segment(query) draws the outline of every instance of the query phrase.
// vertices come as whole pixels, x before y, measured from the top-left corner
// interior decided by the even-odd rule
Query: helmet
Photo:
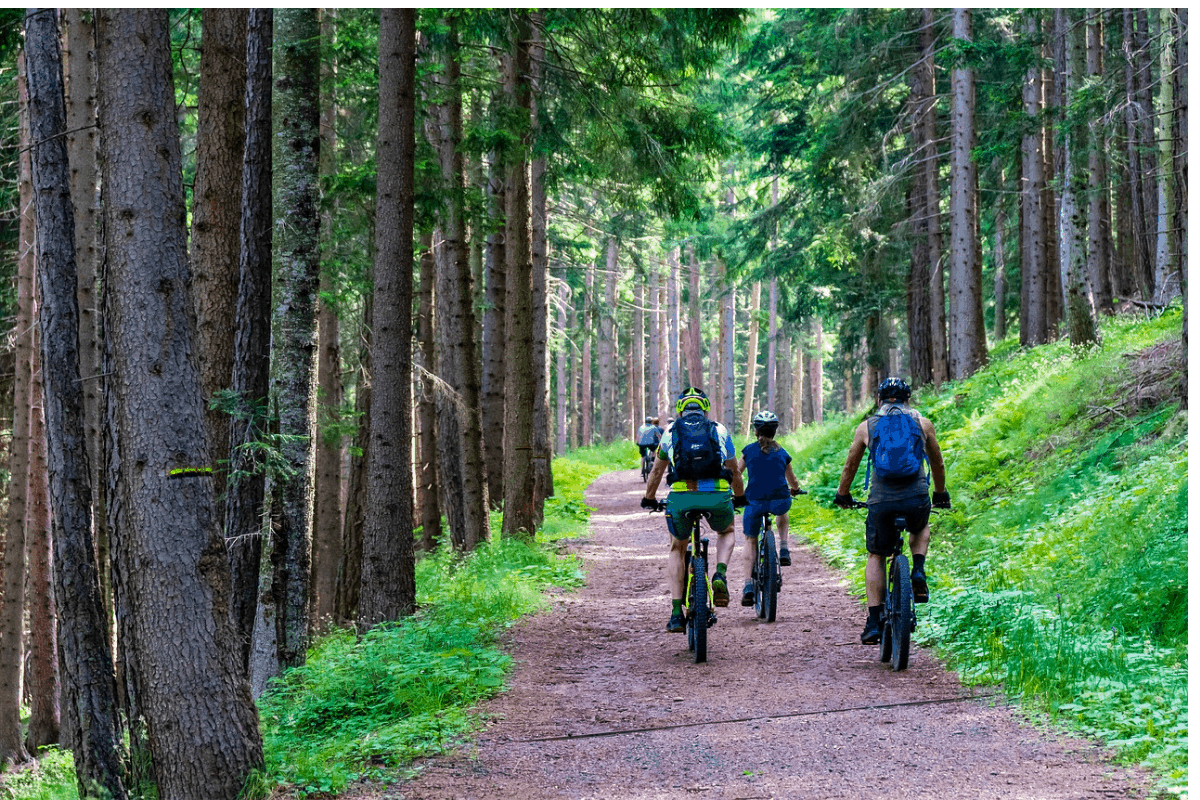
[[[710,402],[705,393],[700,389],[696,387],[688,387],[679,394],[675,405],[676,413],[682,415],[686,410],[699,411],[707,414],[711,406]]]
[[[911,387],[902,379],[889,377],[879,384],[878,393],[880,400],[891,400],[901,402],[907,402],[911,394]]]
[[[650,416],[646,416],[644,422],[647,424],[651,424],[653,420]]]
[[[772,411],[764,410],[756,414],[752,420],[752,425],[756,432],[760,434],[773,435],[777,429],[779,424],[779,419]]]

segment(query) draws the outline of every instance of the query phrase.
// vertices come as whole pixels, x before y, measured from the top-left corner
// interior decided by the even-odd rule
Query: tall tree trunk
[[[636,427],[640,425],[645,416],[653,414],[653,408],[649,403],[649,391],[654,379],[647,377],[647,362],[652,359],[656,351],[653,346],[653,327],[649,329],[651,346],[647,347],[647,312],[649,308],[649,301],[653,296],[652,290],[636,274],[632,283],[633,296],[632,337],[630,352],[630,375],[628,385],[628,393],[632,399],[632,416]],[[649,373],[653,374],[652,364]]]
[[[573,340],[569,326],[569,320],[572,315],[568,315],[567,310],[570,300],[569,284],[564,280],[558,284],[559,297],[556,306],[557,329],[563,333],[563,340],[556,354],[555,376],[556,380],[556,400],[555,404],[556,424],[555,454],[560,456],[566,453],[569,441],[567,408],[568,400],[568,371],[569,349]]]
[[[317,409],[317,307],[319,284],[319,29],[315,9],[281,9],[275,20],[274,55],[274,213],[276,217],[273,306],[279,310],[273,322],[271,376],[273,402],[277,403],[282,455],[289,472],[273,480],[280,516],[274,533],[272,594],[275,601],[277,640],[280,665],[286,668],[303,664],[307,651]]]
[[[368,503],[364,522],[361,585],[358,619],[360,631],[413,614],[416,600],[412,496],[412,401],[411,388],[412,288],[415,143],[415,9],[386,9],[381,11],[379,45],[380,81],[375,265],[374,270],[374,373],[367,478]]]
[[[975,140],[974,113],[974,72],[971,68],[957,67],[952,72],[951,168],[950,348],[950,376],[954,379],[962,379],[974,373],[986,360],[986,345],[982,311],[981,268],[978,258],[977,168],[972,156]],[[971,13],[968,9],[954,9],[953,14],[953,37],[965,43],[972,42]]]
[[[340,556],[342,529],[343,448],[338,424],[343,398],[341,371],[339,319],[335,308],[328,298],[337,295],[336,259],[327,259],[321,268],[318,308],[318,349],[317,372],[318,396],[318,428],[316,436],[315,466],[314,513],[311,582],[311,626],[314,631],[333,615],[337,572]],[[338,107],[335,87],[337,76],[335,29],[337,9],[324,9],[319,12],[322,50],[321,109],[319,170],[325,184],[331,181],[337,172],[337,148],[336,125]],[[334,241],[332,198],[323,198],[320,222],[322,242]]]
[[[1152,174],[1147,163],[1147,143],[1143,138],[1144,127],[1142,120],[1149,115],[1149,109],[1140,106],[1144,54],[1141,49],[1144,38],[1136,28],[1137,9],[1125,8],[1123,12],[1123,48],[1125,56],[1125,79],[1126,101],[1125,116],[1130,180],[1129,191],[1131,214],[1133,253],[1134,260],[1131,266],[1142,298],[1152,299],[1153,271],[1150,248],[1150,235],[1147,229],[1146,189],[1146,176]]]
[[[1163,43],[1160,47],[1160,79],[1158,83],[1158,99],[1155,117],[1159,122],[1156,138],[1158,152],[1157,189],[1157,241],[1155,267],[1156,302],[1165,303],[1178,295],[1178,250],[1171,227],[1176,203],[1174,189],[1174,174],[1172,156],[1172,132],[1175,103],[1173,80],[1175,52],[1171,43],[1171,11],[1167,9],[1152,10],[1160,34],[1157,38]],[[1089,75],[1091,71],[1093,57],[1099,63],[1100,27],[1097,14],[1097,22],[1089,28]]]
[[[703,385],[703,372],[700,324],[700,270],[695,255],[694,246],[688,245],[689,303],[686,354],[688,376],[687,385],[699,387]],[[686,386],[676,386],[673,390],[678,394]]]
[[[1097,312],[1109,313],[1113,311],[1110,255],[1112,251],[1111,220],[1106,154],[1108,147],[1103,126],[1095,125],[1088,130],[1088,246],[1087,273]],[[1093,8],[1088,13],[1086,57],[1088,79],[1099,81],[1103,75],[1103,61],[1104,41],[1101,10]]]
[[[196,345],[214,465],[228,462],[228,413],[207,405],[217,392],[230,388],[235,328],[228,323],[236,314],[240,200],[246,86],[245,53],[247,9],[212,8],[203,10],[196,140],[196,172],[193,196],[190,265],[193,283],[197,331]],[[226,476],[223,470],[215,470],[213,483],[218,502],[218,518],[222,518]]]
[[[756,281],[751,285],[749,316],[749,331],[746,350],[746,366],[743,384],[743,393],[742,413],[738,428],[744,435],[749,434],[751,418],[757,403],[757,383],[759,324],[759,314],[761,298],[761,282]]]
[[[21,207],[18,256],[16,326],[14,333],[15,366],[12,450],[9,466],[8,515],[3,554],[3,593],[0,608],[0,763],[11,765],[29,761],[29,755],[23,747],[20,715],[23,698],[22,684],[25,605],[24,600],[26,553],[27,496],[31,480],[31,419],[33,415],[33,349],[36,343],[32,327],[36,319],[34,285],[37,267],[34,236],[36,232],[32,167],[29,154],[29,117],[32,113],[26,91],[24,55],[18,57],[18,91],[22,112],[19,122],[20,155],[19,196]],[[30,53],[30,69],[37,69],[36,53]]]
[[[487,238],[485,265],[485,292],[482,325],[482,414],[489,495],[493,507],[498,509],[504,497],[504,462],[503,441],[505,381],[505,316],[506,226],[504,220],[506,188],[500,154],[496,154],[492,160],[488,185],[487,198],[490,226]],[[504,98],[498,91],[492,98],[493,107],[501,107]]]
[[[919,73],[922,77],[922,96],[928,98],[924,105],[924,111],[919,118],[919,141],[927,142],[924,162],[926,211],[925,217],[929,242],[930,280],[930,338],[933,382],[939,385],[950,377],[947,334],[945,283],[945,260],[943,246],[939,160],[937,151],[936,78],[933,61],[936,42],[934,27],[934,9],[922,9],[920,41],[922,56]]]
[[[668,251],[667,300],[667,349],[669,362],[667,366],[667,386],[665,399],[669,408],[671,397],[684,388],[681,384],[680,320],[679,255],[678,246]]]
[[[721,364],[720,381],[717,388],[721,395],[722,400],[719,418],[731,432],[736,424],[735,383],[734,331],[735,316],[733,287],[728,278],[727,268],[723,259],[717,259],[722,292],[721,301],[721,338],[720,342]]]
[[[592,344],[594,321],[594,299],[595,265],[590,259],[585,265],[584,290],[581,300],[583,305],[581,335],[582,340],[581,363],[578,372],[580,380],[579,389],[580,446],[588,447],[593,444],[593,428],[594,412],[592,381],[593,368],[592,355]]]
[[[1065,151],[1060,228],[1060,247],[1068,328],[1071,344],[1078,345],[1094,342],[1097,338],[1093,294],[1088,278],[1088,175],[1086,167],[1088,156],[1088,138],[1083,126],[1069,121],[1064,125]],[[1081,14],[1072,10],[1056,9],[1056,20],[1066,53],[1066,95],[1068,102],[1081,90],[1084,77],[1084,20]]]
[[[272,208],[271,106],[273,11],[252,9],[247,20],[245,141],[241,179],[239,271],[231,384],[239,409],[230,419],[228,446],[231,460],[224,521],[232,575],[231,612],[241,647],[243,667],[248,667],[256,613],[259,602],[259,571],[263,539],[269,532],[262,523],[265,497],[265,474],[256,449],[267,433],[267,406],[270,383]]]
[[[1043,343],[1047,340],[1047,315],[1045,217],[1043,206],[1045,195],[1044,155],[1042,151],[1043,135],[1040,127],[1023,134],[1021,148],[1021,194],[1022,229],[1025,235],[1021,245],[1022,260],[1020,334],[1021,344],[1028,347]],[[1039,117],[1044,105],[1041,69],[1035,65],[1028,68],[1022,90],[1023,110],[1031,127]],[[1040,29],[1036,11],[1028,10],[1024,12],[1024,33],[1030,39],[1037,37]]]
[[[122,780],[121,743],[117,734],[115,685],[112,675],[112,657],[106,628],[92,541],[90,473],[84,425],[78,349],[79,324],[74,253],[74,218],[70,202],[67,151],[62,136],[65,131],[65,113],[57,21],[52,10],[32,11],[26,17],[25,46],[28,63],[28,101],[33,185],[36,199],[38,276],[43,306],[39,319],[43,373],[54,547],[56,591],[62,611],[59,646],[66,698],[78,729],[71,738],[79,796],[99,788],[118,800],[126,796]]]
[[[810,329],[811,339],[809,353],[804,366],[804,372],[808,379],[811,389],[813,409],[813,421],[819,424],[823,422],[823,406],[824,402],[823,387],[824,332],[822,318],[818,315],[814,315],[810,321]]]
[[[1061,148],[1055,140],[1056,124],[1047,124],[1042,127],[1043,138],[1042,149],[1044,164],[1043,173],[1045,178],[1042,203],[1044,242],[1044,257],[1043,287],[1045,294],[1045,341],[1056,339],[1063,316],[1061,288],[1058,220],[1060,207],[1056,187],[1062,171]],[[1045,116],[1056,121],[1064,105],[1059,78],[1066,70],[1057,63],[1062,49],[1054,47],[1053,11],[1043,14],[1043,57],[1048,61],[1054,61],[1055,67],[1042,71]]]
[[[778,396],[777,378],[778,374],[777,356],[779,347],[778,302],[778,279],[773,277],[769,282],[768,297],[768,345],[766,367],[767,374],[766,387],[766,407],[777,414]]]
[[[551,464],[553,456],[550,437],[549,366],[549,254],[547,204],[545,177],[548,164],[544,155],[532,160],[530,181],[531,201],[531,250],[533,273],[533,364],[534,374],[533,449],[534,492],[533,509],[535,526],[541,527],[544,517],[544,501],[554,494]],[[531,125],[530,146],[538,138],[538,97],[541,92],[544,68],[543,15],[537,11],[530,14],[531,30],[529,47],[530,63]]]
[[[995,341],[1002,341],[1007,335],[1006,299],[1008,292],[1008,282],[1005,262],[1004,239],[1004,228],[1007,221],[1002,201],[998,201],[994,217],[993,250],[994,286],[993,333]]]
[[[368,296],[364,300],[362,341],[355,395],[355,415],[360,421],[353,443],[353,455],[350,460],[341,559],[338,576],[335,609],[338,620],[344,624],[356,620],[361,584],[363,536],[367,500],[366,464],[370,446],[371,368],[371,336],[373,313],[372,297]]]
[[[599,311],[598,367],[599,387],[600,437],[605,444],[616,438],[616,410],[614,402],[616,394],[615,311],[618,264],[618,240],[613,236],[608,239],[605,258],[604,289],[604,306]]]
[[[909,107],[912,118],[912,148],[916,163],[912,182],[907,196],[909,211],[910,261],[906,310],[912,365],[912,381],[916,386],[933,382],[933,314],[931,292],[930,228],[929,207],[926,197],[928,189],[927,170],[936,169],[936,146],[931,139],[933,134],[932,59],[927,57],[922,46],[922,56],[909,74]],[[932,37],[932,32],[927,33],[924,25],[932,23],[928,20],[923,22],[921,40]]]
[[[779,341],[776,350],[776,374],[777,378],[776,397],[773,409],[780,420],[780,429],[785,432],[797,430],[796,417],[792,410],[793,402],[791,390],[793,368],[792,364],[800,360],[793,345],[791,326],[782,326],[778,337]]]
[[[1188,141],[1188,93],[1187,79],[1188,57],[1188,10],[1186,6],[1173,10],[1172,30],[1175,47],[1175,71],[1173,77],[1176,106],[1172,122],[1172,159],[1175,178],[1175,198],[1174,229],[1178,238],[1181,294],[1183,302],[1182,339],[1182,352],[1188,353],[1188,213],[1187,209],[1188,193],[1187,145]],[[1183,407],[1188,406],[1188,368],[1186,357],[1183,362],[1180,390]]]
[[[658,304],[660,295],[660,275],[656,263],[651,262],[645,292],[645,306],[648,312],[647,319],[648,346],[644,359],[638,363],[638,369],[645,367],[647,377],[645,389],[641,397],[647,414],[651,416],[659,415],[662,407],[662,393],[660,389],[662,384],[661,341],[660,308]],[[640,417],[636,422],[641,423]]]
[[[436,389],[433,377],[437,372],[433,307],[434,302],[435,261],[431,234],[424,233],[421,240],[418,328],[418,356],[421,390],[417,404],[417,424],[420,441],[420,459],[417,470],[420,519],[422,534],[418,549],[425,551],[432,551],[441,539],[441,509],[438,492],[439,477],[436,453]]]

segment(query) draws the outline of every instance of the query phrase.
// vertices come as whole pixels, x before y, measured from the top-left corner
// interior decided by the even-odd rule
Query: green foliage
[[[21,800],[77,800],[78,795],[73,760],[70,751],[51,747],[42,750],[37,761],[32,765],[4,775],[0,787],[0,798],[21,798]]]
[[[945,458],[954,511],[935,517],[929,567],[934,589],[919,632],[969,682],[998,683],[1024,703],[1107,743],[1127,760],[1143,763],[1172,787],[1187,785],[1187,421],[1177,404],[1180,312],[1173,308],[1155,319],[1120,317],[1103,323],[1104,346],[1080,350],[1062,342],[1024,351],[1010,344],[993,352],[990,364],[974,376],[913,399],[915,405],[934,422]],[[829,506],[857,419],[842,419],[785,440],[809,491],[810,516],[799,526],[836,568],[848,570],[853,590],[862,592],[862,513],[836,512]]]

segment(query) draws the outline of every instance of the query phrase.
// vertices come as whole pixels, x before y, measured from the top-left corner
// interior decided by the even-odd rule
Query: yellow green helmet
[[[686,409],[698,409],[706,414],[709,412],[711,405],[707,395],[700,389],[696,387],[688,387],[679,394],[675,404],[675,408],[678,415],[684,414]]]

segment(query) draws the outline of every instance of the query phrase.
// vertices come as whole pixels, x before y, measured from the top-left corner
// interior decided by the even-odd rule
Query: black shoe
[[[791,564],[790,554],[787,547],[782,547],[779,552],[779,566],[790,566]]]
[[[753,581],[747,581],[744,588],[741,601],[741,605],[745,607],[750,607],[754,605],[754,593],[755,585]]]
[[[911,574],[911,582],[914,602],[919,603],[927,603],[929,599],[929,594],[927,581],[923,569],[914,569]]]
[[[729,603],[729,595],[725,572],[718,572],[713,574],[712,585],[713,604],[717,607],[727,607]]]
[[[882,631],[880,621],[869,618],[860,636],[860,640],[863,645],[874,645],[880,642]]]
[[[678,611],[673,613],[667,625],[667,631],[671,633],[683,633],[685,630],[685,617],[682,611]]]

